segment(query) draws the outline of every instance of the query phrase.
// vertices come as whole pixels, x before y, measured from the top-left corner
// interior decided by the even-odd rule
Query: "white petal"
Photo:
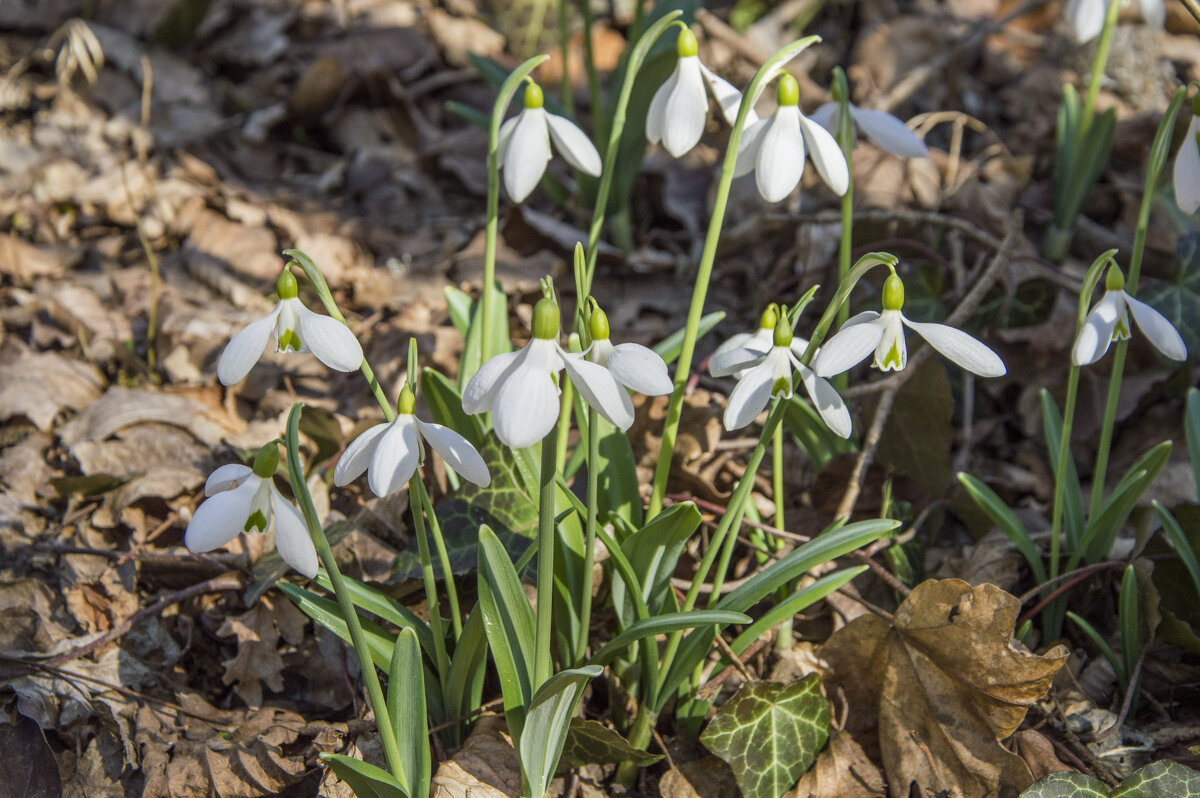
[[[723,419],[725,428],[729,430],[739,429],[751,423],[765,408],[771,397],[775,383],[781,376],[788,379],[788,396],[790,396],[790,378],[791,366],[786,349],[773,348],[760,364],[748,370],[739,381],[730,394]]]
[[[728,124],[735,125],[743,94],[731,84],[701,64],[700,67],[701,73]],[[748,127],[759,119],[757,113],[751,107],[746,118],[744,127]]]
[[[1164,26],[1166,13],[1163,0],[1139,0],[1138,4],[1143,18],[1148,26],[1156,31],[1162,30]]]
[[[550,135],[556,147],[570,165],[589,175],[600,176],[602,169],[601,158],[595,146],[583,131],[569,120],[563,117],[547,113]]]
[[[494,356],[482,365],[473,376],[464,390],[462,403],[464,412],[472,414],[491,411],[495,395],[507,374],[517,366],[518,359],[527,351],[523,349]]]
[[[1173,175],[1174,188],[1176,201],[1185,214],[1193,214],[1200,206],[1200,139],[1200,117],[1193,116],[1181,146],[1177,154]]]
[[[624,400],[628,398],[624,389],[617,382],[612,372],[600,365],[584,360],[581,354],[564,356],[563,361],[568,375],[581,395],[589,405],[597,410],[604,418],[623,430],[628,429],[632,424],[634,419],[631,403],[627,404]]]
[[[426,423],[417,418],[417,425],[422,436],[450,467],[463,478],[482,487],[487,487],[490,483],[490,474],[483,459],[470,442],[450,428],[438,424]]]
[[[410,415],[400,415],[390,424],[388,430],[378,439],[368,470],[368,486],[377,496],[384,497],[402,488],[414,474],[421,454],[420,443],[414,417]]]
[[[658,89],[654,95],[648,110],[646,126],[646,139],[653,144],[661,141],[665,120],[664,114],[667,101],[673,91],[678,80],[679,68],[678,63],[671,75]]]
[[[1187,349],[1184,341],[1179,333],[1169,320],[1154,308],[1126,293],[1125,300],[1139,328],[1162,354],[1174,360],[1182,361],[1187,359]]]
[[[880,318],[880,313],[876,311],[863,311],[851,317],[839,328],[843,330],[849,327],[874,321]]]
[[[662,139],[664,147],[675,157],[683,156],[698,143],[704,130],[708,107],[708,102],[698,56],[681,57],[676,68],[678,78],[663,110]]]
[[[299,509],[285,499],[272,484],[271,491],[271,503],[274,519],[274,531],[276,548],[281,558],[296,571],[309,578],[315,577],[318,569],[318,558],[304,518]]]
[[[506,120],[501,126],[497,142],[497,167],[502,168],[504,164],[504,157],[513,131],[520,117],[519,115]]]
[[[812,113],[808,115],[808,118],[820,125],[831,133],[836,133],[837,115],[839,107],[839,103],[833,102],[829,102],[821,105]]]
[[[218,363],[217,374],[221,383],[228,386],[233,385],[242,380],[264,352],[270,338],[282,306],[278,303],[273,311],[266,316],[251,323],[234,335],[223,351]]]
[[[313,355],[327,366],[337,371],[348,372],[358,369],[363,362],[363,351],[357,339],[346,325],[330,317],[315,313],[299,304],[297,308],[301,338]]]
[[[252,473],[252,468],[241,464],[228,464],[219,467],[211,473],[206,481],[204,489],[206,497],[210,497],[218,493],[234,489],[240,485],[244,479]]]
[[[718,355],[741,348],[754,337],[754,334],[745,332],[735,334],[721,343],[713,352],[710,358],[710,369],[712,358]]]
[[[838,144],[830,132],[800,113],[799,121],[804,140],[807,146],[809,156],[813,161],[825,183],[839,196],[844,195],[849,188],[849,173],[845,158]]]
[[[794,336],[789,348],[797,360],[803,356],[809,344],[809,340],[799,336]],[[819,346],[814,353],[813,360],[818,356],[821,350]]]
[[[382,423],[370,427],[349,444],[339,458],[334,471],[334,484],[339,487],[345,486],[357,478],[367,470],[380,436],[390,427],[392,423]]]
[[[521,112],[510,136],[505,154],[504,181],[506,190],[514,202],[522,202],[535,188],[543,175],[551,155],[547,116],[544,109],[526,109]]]
[[[500,441],[513,448],[521,448],[532,445],[543,439],[555,427],[559,414],[558,391],[543,357],[526,356],[505,379],[496,393],[493,409],[493,422],[495,431]],[[527,348],[533,356],[532,347],[540,339],[534,339]]]
[[[1077,42],[1082,44],[1090,41],[1099,35],[1103,27],[1106,10],[1105,0],[1069,0],[1066,12],[1074,36]]]
[[[927,157],[929,152],[925,144],[908,125],[893,115],[878,110],[864,109],[852,106],[851,111],[853,118],[861,127],[865,135],[881,148],[900,157],[911,158]]]
[[[804,168],[805,145],[800,126],[800,113],[796,106],[779,107],[768,122],[768,126],[762,137],[755,166],[756,182],[761,195],[769,202],[777,202],[787,197],[799,182]]]
[[[813,369],[818,376],[829,377],[845,372],[864,359],[876,349],[884,333],[884,326],[880,317],[845,325],[830,339],[822,346],[820,354],[813,360]]]
[[[738,154],[735,162],[734,177],[740,177],[753,171],[757,162],[759,150],[761,146],[763,135],[772,119],[771,118],[758,120],[752,124],[746,123],[739,144]]]
[[[232,490],[222,492],[204,501],[193,514],[185,532],[185,544],[190,551],[204,553],[225,545],[240,533],[251,513],[254,497],[262,483],[261,479],[253,477],[246,479],[240,486]]]
[[[298,309],[304,307],[298,298],[282,299],[279,303],[279,313],[275,325],[275,343],[277,352],[292,352],[303,353],[308,352],[307,342],[299,334],[300,321]],[[300,343],[297,347],[297,338]],[[286,338],[286,344],[282,343]],[[293,339],[292,333],[296,334]]]
[[[901,316],[903,323],[915,331],[942,355],[964,369],[984,377],[998,377],[1006,374],[1006,367],[1001,358],[991,349],[964,331],[944,324],[915,322]]]
[[[814,406],[831,431],[842,438],[849,438],[852,431],[852,422],[849,410],[844,401],[828,381],[818,376],[814,372],[797,361],[795,365],[801,375],[801,379]]]
[[[665,395],[672,392],[673,386],[664,360],[651,349],[636,343],[625,343],[615,347],[608,356],[606,365],[619,383],[639,393],[649,396]]]
[[[1123,292],[1106,291],[1105,295],[1086,317],[1072,350],[1072,362],[1078,366],[1088,365],[1100,359],[1107,351],[1112,341],[1114,329],[1120,316],[1123,303]]]
[[[884,371],[894,370],[901,371],[907,366],[907,349],[903,326],[904,320],[901,312],[897,310],[886,310],[881,313],[878,321],[883,327],[883,333],[875,350],[874,365]],[[897,356],[895,360],[891,359],[893,350]]]
[[[715,377],[722,377],[735,374],[758,364],[768,353],[771,347],[769,342],[765,346],[750,339],[746,346],[714,354],[709,361],[709,370],[711,375]]]

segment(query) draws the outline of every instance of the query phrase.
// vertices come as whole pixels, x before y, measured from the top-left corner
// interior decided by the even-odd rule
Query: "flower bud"
[[[779,318],[779,311],[777,303],[770,303],[764,310],[760,318],[759,329],[775,329]]]
[[[1123,273],[1114,261],[1108,269],[1106,276],[1106,290],[1111,291],[1123,291],[1125,287],[1125,278]]]
[[[682,28],[677,39],[677,53],[679,57],[693,57],[698,55],[698,44],[695,36],[688,28]]]
[[[292,299],[298,297],[298,283],[296,278],[289,269],[285,268],[281,273],[277,279],[276,286],[277,294],[281,300],[288,299]]]
[[[604,311],[598,305],[593,308],[589,321],[589,330],[592,340],[604,340],[610,338],[610,329],[607,317]]]
[[[786,314],[781,313],[777,322],[774,328],[773,345],[776,347],[789,347],[793,338],[793,333],[790,322],[788,320]]]
[[[397,401],[397,415],[410,415],[414,413],[415,405],[415,395],[409,386],[405,384],[401,391]]]
[[[533,314],[533,336],[538,339],[557,340],[559,335],[560,325],[560,313],[558,305],[553,299],[543,298],[536,303]]]
[[[797,106],[799,103],[799,91],[798,84],[795,78],[789,74],[784,74],[779,80],[777,87],[777,103],[781,106]]]
[[[885,311],[898,311],[902,309],[904,302],[904,285],[899,275],[893,272],[886,280],[884,284],[882,306]]]
[[[255,476],[264,479],[270,479],[275,473],[279,464],[279,456],[276,442],[272,441],[261,448],[256,456],[252,466],[252,471]]]
[[[526,87],[524,94],[524,107],[527,109],[533,109],[542,108],[544,104],[544,95],[542,89],[535,83],[529,82]]]

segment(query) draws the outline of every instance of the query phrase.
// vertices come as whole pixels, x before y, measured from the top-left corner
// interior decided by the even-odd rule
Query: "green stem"
[[[786,529],[784,501],[784,433],[783,426],[781,425],[774,431],[772,468],[773,494],[775,508],[774,525],[776,529]]]
[[[1092,66],[1087,93],[1085,97],[1078,134],[1080,142],[1085,137],[1093,119],[1095,105],[1103,78],[1122,0],[1109,0],[1103,25]]]
[[[420,507],[428,522],[443,573],[446,586],[454,640],[458,642],[462,634],[462,618],[456,584],[443,534],[429,495],[422,480],[416,479],[416,488]]]
[[[541,474],[539,492],[538,556],[537,571],[537,622],[535,633],[534,669],[532,687],[535,693],[552,675],[551,649],[552,638],[554,560],[555,546],[555,492],[557,468],[557,450],[554,440],[548,436],[541,444]]]
[[[582,578],[579,638],[576,648],[578,661],[575,666],[582,665],[586,658],[586,651],[589,635],[594,577],[594,554],[598,514],[599,446],[600,433],[598,412],[589,405],[587,419],[588,452],[587,507]]]
[[[1060,437],[1057,465],[1055,471],[1055,484],[1050,543],[1050,555],[1049,578],[1053,579],[1058,576],[1064,508],[1066,466],[1070,456],[1070,440],[1076,401],[1080,369],[1072,363],[1069,373],[1067,392],[1064,404],[1063,422]]]
[[[391,773],[400,783],[408,783],[394,730],[368,642],[362,629],[358,615],[329,543],[319,522],[313,501],[306,484],[299,454],[299,421],[303,403],[298,402],[292,406],[287,425],[286,442],[289,476],[316,551],[329,577],[341,614],[347,625],[367,688],[368,699],[375,716],[381,745]]]
[[[439,601],[424,518],[424,512],[420,502],[410,501],[415,527],[424,586],[430,619],[430,627],[434,639],[436,663],[439,677],[444,680],[449,672],[449,659],[447,655]],[[419,476],[416,472],[409,480],[410,499],[424,489]]]
[[[847,165],[848,173],[851,173],[854,132],[853,122],[850,114],[848,85],[842,67],[835,67],[833,83],[834,96],[839,98],[836,139]],[[840,283],[850,271],[853,231],[853,183],[850,179],[846,192],[841,199],[841,232],[839,250],[839,265],[838,278]],[[839,310],[838,317],[839,328],[849,318],[849,306],[845,305]],[[841,379],[842,384],[837,386],[839,390],[844,389],[845,378]]]

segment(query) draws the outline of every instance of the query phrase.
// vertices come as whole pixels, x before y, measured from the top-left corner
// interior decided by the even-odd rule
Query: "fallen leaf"
[[[841,729],[833,733],[829,745],[817,759],[813,767],[802,777],[794,790],[786,794],[783,798],[881,798],[886,795],[886,786],[879,770],[851,735]]]
[[[78,410],[87,406],[99,397],[104,384],[104,378],[96,368],[80,361],[71,360],[54,353],[37,353],[22,349],[15,357],[7,346],[0,358],[0,369],[4,373],[0,384],[0,420],[23,414],[42,431],[50,430],[56,417],[64,409]]]
[[[248,611],[240,615],[227,617],[217,633],[218,637],[235,636],[238,644],[236,657],[222,663],[225,669],[224,684],[234,684],[236,693],[252,708],[262,705],[262,684],[277,692],[283,689],[282,672],[285,664],[278,650],[280,638],[292,645],[298,645],[304,638],[304,629],[307,619],[291,602],[283,598],[268,595],[263,597]]]
[[[820,651],[828,666],[826,683],[831,692],[841,690],[848,705],[847,730],[856,734],[877,726],[884,767],[892,797],[907,796],[913,783],[930,790],[949,790],[968,798],[1016,794],[1032,782],[1030,768],[1022,759],[999,743],[1017,730],[1029,706],[1042,697],[1069,655],[1064,645],[1039,656],[1026,651],[1011,639],[1020,604],[1016,598],[992,585],[971,586],[962,580],[929,580],[917,586],[897,610],[891,625],[875,616],[862,616],[835,633]]]
[[[5,798],[61,798],[63,793],[58,764],[41,730],[32,719],[18,714],[16,723],[0,723],[0,751],[4,752],[0,759],[0,794]]]
[[[61,440],[70,447],[84,441],[101,441],[128,426],[149,422],[157,422],[184,428],[206,446],[215,447],[232,430],[227,428],[227,422],[202,402],[184,396],[114,387],[90,405],[74,419],[61,427],[58,432]]]
[[[734,775],[727,764],[718,757],[709,756],[702,759],[678,764],[678,768],[671,768],[659,781],[659,792],[663,798],[738,798],[740,794]]]
[[[436,798],[516,798],[520,795],[521,781],[518,760],[502,716],[493,714],[483,714],[462,747],[453,757],[442,762],[432,780],[432,795]]]

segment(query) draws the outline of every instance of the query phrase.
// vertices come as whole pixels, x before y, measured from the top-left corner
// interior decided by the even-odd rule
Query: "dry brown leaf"
[[[297,645],[303,640],[306,618],[289,600],[268,595],[263,597],[248,611],[240,615],[228,617],[217,632],[218,636],[236,636],[239,648],[235,657],[222,663],[225,667],[224,684],[235,684],[235,691],[251,707],[261,706],[262,700],[262,683],[275,692],[283,689],[282,673],[285,663],[277,649],[281,638],[290,645]]]
[[[29,243],[11,234],[0,239],[0,272],[14,278],[21,283],[28,283],[37,277],[58,277],[68,270],[80,259],[81,253],[63,248],[40,247]]]
[[[456,17],[439,8],[431,8],[427,14],[426,19],[430,32],[443,52],[446,60],[454,66],[463,67],[470,65],[469,53],[492,57],[498,56],[504,51],[505,39],[503,34],[494,30],[480,19]]]
[[[209,448],[217,445],[231,430],[226,428],[227,421],[202,402],[183,396],[115,387],[106,392],[104,396],[93,402],[77,417],[60,428],[59,435],[62,441],[70,447],[85,441],[101,441],[125,427],[150,422],[157,422],[184,428]]]
[[[1054,772],[1073,769],[1058,758],[1054,745],[1049,738],[1034,730],[1026,729],[1017,732],[1013,738],[1017,752],[1026,762],[1030,768],[1034,779],[1038,780]]]
[[[432,780],[432,795],[437,798],[518,798],[521,784],[518,760],[502,716],[493,714],[484,714],[478,721],[462,747],[452,758],[441,763]]]
[[[732,771],[724,761],[714,755],[697,760],[680,763],[665,774],[659,782],[659,793],[665,798],[738,798],[741,794]]]
[[[854,734],[878,726],[883,762],[892,796],[908,796],[912,782],[932,790],[950,790],[967,798],[1016,795],[1033,781],[1026,762],[999,743],[1015,732],[1030,706],[1042,696],[1069,656],[1066,647],[1058,646],[1041,656],[1028,652],[1013,641],[1012,634],[1020,606],[1017,598],[989,584],[973,588],[962,580],[924,581],[900,604],[891,625],[875,616],[863,616],[835,633],[820,651],[828,665],[827,686],[832,695],[841,690],[848,704],[847,730]]]
[[[886,794],[886,786],[879,770],[870,760],[861,747],[850,734],[843,730],[837,730],[832,735],[828,746],[820,755],[812,768],[802,777],[794,790],[786,794],[783,798],[880,798]]]
[[[99,398],[105,379],[95,367],[79,361],[71,360],[54,353],[36,353],[21,348],[18,353],[15,347],[6,347],[0,359],[0,420],[22,414],[41,430],[49,431],[58,413],[64,409],[79,410]]]

